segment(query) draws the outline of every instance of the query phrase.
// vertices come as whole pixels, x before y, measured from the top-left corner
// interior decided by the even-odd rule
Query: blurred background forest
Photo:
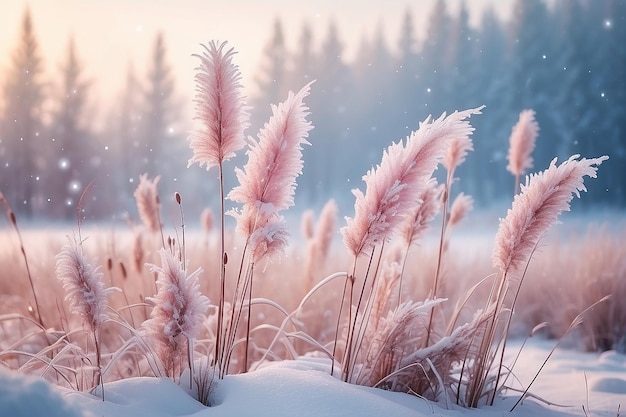
[[[363,35],[354,60],[343,58],[342,21],[328,20],[326,33],[316,33],[304,21],[298,33],[286,33],[279,17],[270,26],[261,61],[254,75],[255,92],[249,96],[253,123],[247,134],[255,136],[270,114],[270,104],[284,100],[288,90],[296,90],[315,78],[309,102],[314,129],[310,135],[311,146],[304,150],[305,168],[299,179],[295,211],[320,207],[330,198],[336,199],[343,214],[349,214],[354,202],[350,189],[363,186],[361,176],[380,159],[384,147],[407,136],[427,115],[486,105],[482,116],[473,117],[475,150],[458,170],[459,184],[455,189],[472,195],[478,208],[511,200],[514,180],[505,169],[509,135],[522,109],[533,108],[541,130],[534,155],[536,171],[544,169],[556,155],[561,159],[578,152],[586,157],[610,155],[580,206],[626,207],[626,41],[626,0],[513,0],[512,13],[506,21],[487,7],[477,27],[470,25],[468,9],[473,3],[466,0],[457,12],[451,13],[446,0],[438,0],[428,13],[426,35],[418,38],[413,16],[419,9],[408,4],[404,18],[391,28],[375,27]],[[7,67],[0,78],[0,190],[19,215],[28,219],[73,220],[82,194],[85,216],[90,219],[109,219],[135,212],[133,194],[140,174],[161,175],[159,187],[168,219],[174,218],[173,192],[181,192],[191,219],[206,206],[218,207],[216,173],[186,166],[191,154],[186,137],[193,124],[190,116],[180,110],[193,99],[193,91],[180,92],[180,81],[172,74],[166,31],[154,36],[146,74],[139,74],[129,65],[126,78],[120,81],[118,96],[99,123],[94,123],[94,108],[99,98],[91,96],[94,80],[88,73],[72,38],[68,40],[65,58],[55,66],[43,61],[36,24],[27,8]],[[246,155],[240,155],[226,168],[243,163]],[[394,40],[393,45],[385,40],[385,29]],[[295,39],[289,49],[286,39]]]

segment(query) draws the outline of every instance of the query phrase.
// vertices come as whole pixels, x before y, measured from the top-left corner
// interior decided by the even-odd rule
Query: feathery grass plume
[[[287,231],[285,222],[282,216],[270,218],[263,226],[255,229],[249,240],[249,246],[251,249],[251,255],[252,263],[257,264],[265,258],[269,258],[273,255],[282,253],[287,245],[287,239],[289,235]]]
[[[406,247],[398,284],[398,307],[402,302],[402,294],[403,278],[409,251],[412,245],[415,245],[428,229],[430,223],[439,212],[441,208],[441,203],[440,196],[444,187],[443,185],[438,186],[435,180],[431,178],[418,198],[419,204],[408,213],[403,224],[401,225],[400,234],[406,244]]]
[[[203,231],[208,234],[211,230],[213,225],[213,213],[210,208],[207,207],[201,212],[200,223]]]
[[[469,135],[458,135],[450,144],[450,146],[443,159],[442,164],[446,169],[450,177],[452,177],[455,170],[462,162],[464,162],[468,152],[473,151],[473,143]]]
[[[99,271],[100,267],[95,267],[87,260],[82,251],[82,243],[68,237],[69,243],[63,246],[62,250],[56,257],[56,265],[55,269],[57,277],[62,283],[66,293],[65,299],[69,305],[70,311],[80,316],[90,332],[97,330],[108,317],[105,311],[108,305],[108,294],[118,289],[114,288],[106,288],[102,280],[103,273]]]
[[[459,112],[457,111],[448,116],[444,113],[437,119],[432,121],[430,115],[406,140],[406,145],[401,142],[391,144],[384,153],[380,165],[369,171],[363,178],[366,184],[366,194],[357,189],[352,191],[356,197],[354,218],[346,218],[347,225],[341,229],[345,245],[356,258],[364,252],[369,251],[377,244],[389,239],[413,206],[437,166],[452,144],[458,137],[470,135],[474,129],[466,119],[474,114],[481,114],[482,107]]]
[[[392,143],[383,154],[381,162],[375,169],[371,169],[363,178],[366,184],[366,194],[357,189],[352,191],[356,198],[354,218],[346,218],[347,225],[341,229],[345,245],[354,257],[353,270],[356,270],[357,259],[360,255],[371,251],[380,243],[388,241],[398,229],[428,183],[435,169],[450,147],[452,142],[463,136],[469,136],[474,130],[467,119],[474,114],[480,114],[484,106],[460,112],[456,111],[448,116],[444,113],[437,119],[432,121],[430,115],[404,142]],[[348,381],[353,370],[354,333],[356,328],[356,321],[352,318],[350,309],[350,331],[343,366],[343,379]],[[354,315],[358,318],[359,311],[368,281],[367,271],[366,273]],[[354,283],[354,275],[350,280],[350,306],[352,302],[352,290]]]
[[[220,207],[220,285],[215,350],[214,354],[216,363],[220,369],[219,378],[225,374],[219,359],[223,357],[223,314],[225,303],[225,283],[227,255],[225,249],[225,200],[223,166],[224,161],[234,156],[236,152],[245,146],[244,131],[249,125],[249,116],[242,93],[241,76],[238,67],[231,61],[235,53],[233,48],[225,51],[226,43],[211,41],[202,55],[195,55],[201,61],[196,74],[195,119],[202,123],[202,128],[193,131],[190,137],[190,145],[194,154],[188,163],[188,167],[197,162],[200,166],[205,165],[207,170],[214,166],[219,168]]]
[[[571,201],[574,195],[580,197],[580,191],[586,191],[583,181],[584,175],[595,179],[598,167],[608,156],[589,159],[584,158],[578,159],[581,155],[573,155],[566,161],[557,166],[556,157],[545,171],[528,176],[526,184],[521,186],[521,193],[515,196],[512,208],[508,210],[507,215],[500,223],[492,256],[494,266],[505,275],[518,273],[524,268],[538,242],[547,231],[556,221],[561,212],[569,210]]]
[[[315,236],[321,260],[325,260],[328,255],[336,231],[335,228],[338,209],[337,205],[334,199],[330,199],[323,207],[319,217],[315,233]]]
[[[183,369],[181,361],[185,356],[185,348],[188,349],[188,363],[192,366],[193,341],[198,335],[210,304],[208,298],[200,293],[198,278],[202,271],[200,268],[187,276],[183,263],[170,251],[163,248],[159,251],[161,260],[161,266],[149,265],[150,270],[158,274],[157,283],[158,291],[155,297],[145,299],[154,305],[150,318],[144,324],[148,333],[157,343],[157,353],[170,378],[176,379]]]
[[[148,173],[140,174],[140,181],[134,193],[139,215],[142,222],[148,231],[155,233],[161,229],[160,218],[160,203],[158,195],[157,185],[160,179],[160,176],[156,176],[153,180],[148,179]]]
[[[498,279],[493,283],[486,310],[493,312],[479,340],[479,346],[474,354],[471,373],[476,376],[468,383],[466,403],[473,408],[477,406],[486,393],[489,402],[493,404],[497,390],[512,316],[528,263],[540,240],[555,222],[563,211],[569,211],[571,201],[574,195],[580,197],[580,191],[586,191],[583,181],[585,175],[595,179],[598,167],[608,156],[589,159],[574,155],[557,167],[555,158],[547,169],[539,173],[529,175],[519,194],[515,196],[512,207],[500,222],[492,255],[493,264],[499,271]],[[497,362],[495,379],[490,374],[493,364]],[[510,293],[513,299],[507,302]],[[498,325],[503,322],[503,328]]]
[[[313,210],[309,209],[302,212],[300,226],[302,236],[307,240],[313,239],[314,235],[314,214]]]
[[[473,209],[473,198],[463,193],[459,193],[451,205],[450,214],[448,220],[448,228],[451,228],[457,225],[466,217],[467,213]]]
[[[145,253],[143,243],[143,238],[142,231],[138,228],[134,227],[133,230],[133,237],[132,264],[136,272],[141,273],[143,270],[144,261]]]
[[[464,134],[454,138],[442,162],[447,171],[445,186],[441,195],[443,216],[442,215],[437,264],[433,281],[432,290],[432,297],[437,298],[440,285],[440,277],[442,265],[442,260],[445,250],[449,233],[449,215],[451,188],[454,181],[454,173],[458,165],[464,162],[468,152],[473,150],[473,144],[469,134]],[[435,306],[433,306],[425,340],[425,346],[429,344],[433,323],[433,317],[435,313]]]
[[[295,94],[290,91],[286,100],[278,105],[272,105],[272,116],[260,131],[257,140],[250,138],[247,162],[243,169],[235,169],[240,184],[230,192],[228,198],[243,205],[242,210],[229,212],[237,221],[237,227],[244,237],[246,241],[242,257],[242,268],[246,251],[252,255],[248,258],[249,266],[240,292],[239,279],[235,288],[235,299],[239,296],[240,302],[235,302],[233,312],[238,309],[237,316],[241,315],[246,291],[248,291],[248,329],[245,345],[244,371],[247,370],[250,321],[250,312],[254,267],[261,259],[283,250],[286,245],[286,232],[283,218],[277,214],[293,205],[297,176],[301,174],[303,165],[302,156],[302,145],[310,143],[306,140],[313,124],[305,118],[310,114],[303,98],[309,95],[311,81]],[[231,320],[235,328],[228,329],[230,333],[228,340],[233,342],[238,320]]]
[[[302,158],[302,145],[309,143],[306,139],[312,127],[311,122],[305,119],[309,115],[308,108],[303,100],[309,93],[312,82],[304,86],[296,95],[290,91],[287,100],[277,105],[272,105],[272,116],[260,131],[258,141],[250,138],[248,161],[243,169],[236,168],[236,174],[240,184],[229,193],[228,198],[245,206],[241,213],[231,213],[237,220],[239,229],[246,239],[272,215],[293,206],[297,175],[301,174],[303,165]]]
[[[438,186],[435,180],[430,180],[427,186],[420,195],[418,201],[422,202],[415,206],[407,216],[404,222],[400,233],[406,243],[407,247],[416,244],[428,229],[430,223],[439,212],[441,207],[440,197],[442,190],[442,186]]]
[[[221,42],[210,41],[209,46],[201,45],[204,49],[203,55],[193,54],[202,61],[196,69],[195,80],[196,84],[195,107],[195,119],[202,123],[201,128],[194,130],[190,137],[190,146],[194,153],[187,166],[197,163],[201,166],[205,165],[207,170],[214,166],[220,166],[224,161],[234,156],[236,152],[245,146],[244,131],[249,125],[249,116],[242,93],[241,76],[238,66],[234,64],[232,60],[235,53],[234,48],[225,50],[227,42]]]
[[[103,273],[99,271],[100,266],[94,267],[85,257],[82,250],[82,243],[68,237],[69,244],[64,245],[61,251],[56,257],[55,271],[58,279],[62,282],[66,295],[65,299],[69,305],[70,311],[81,317],[89,332],[93,334],[96,351],[96,361],[99,377],[99,382],[102,388],[102,399],[104,402],[104,389],[101,362],[100,333],[102,324],[109,318],[105,311],[108,306],[108,294],[119,289],[114,287],[106,288],[102,280]]]
[[[528,109],[520,113],[518,122],[512,129],[510,137],[510,143],[509,152],[507,158],[509,162],[506,168],[510,172],[515,176],[515,193],[517,193],[521,175],[525,173],[527,169],[533,168],[533,162],[532,153],[535,147],[536,139],[539,132],[539,126],[535,119],[535,114],[534,110]]]

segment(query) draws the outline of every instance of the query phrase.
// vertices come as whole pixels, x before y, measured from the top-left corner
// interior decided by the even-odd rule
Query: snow
[[[249,374],[231,375],[218,382],[212,395],[214,406],[206,407],[194,400],[187,392],[187,380],[183,375],[180,385],[166,378],[131,378],[105,384],[105,402],[99,396],[99,392],[91,394],[60,389],[38,378],[0,369],[0,416],[15,417],[27,416],[76,417],[148,417],[273,416],[375,416],[414,417],[437,416],[449,417],[470,416],[493,417],[506,415],[519,396],[512,392],[497,400],[495,406],[476,409],[464,409],[451,404],[429,402],[419,397],[344,383],[329,374],[327,359],[304,357],[294,361],[284,361],[266,364]],[[617,416],[620,404],[626,404],[626,356],[613,352],[595,354],[559,349],[553,355],[531,389],[532,393],[560,406],[550,405],[531,399],[526,400],[510,415],[547,417],[585,415],[583,407],[593,416]],[[554,341],[532,340],[523,347],[515,372],[522,384],[526,384],[531,380],[554,345]],[[514,355],[519,349],[521,342],[511,341],[509,355]],[[518,383],[510,383],[517,388],[522,386]]]

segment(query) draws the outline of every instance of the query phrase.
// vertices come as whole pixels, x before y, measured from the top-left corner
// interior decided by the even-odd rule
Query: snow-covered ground
[[[448,416],[480,416],[493,417],[506,415],[518,398],[512,391],[504,398],[498,399],[493,407],[483,407],[479,409],[464,409],[444,402],[432,403],[414,396],[347,384],[329,375],[327,363],[316,358],[303,358],[296,361],[285,361],[273,363],[247,374],[228,376],[217,384],[213,394],[214,406],[206,407],[194,400],[186,391],[187,380],[183,377],[179,385],[167,379],[147,378],[133,378],[105,384],[105,400],[91,394],[62,390],[31,376],[22,376],[6,370],[0,370],[0,415],[4,417],[40,416],[55,417],[106,417],[259,416],[284,417],[301,416],[393,416],[397,417]],[[559,349],[551,358],[530,391],[555,405],[549,405],[528,398],[511,414],[542,417],[584,415],[583,406],[589,416],[618,416],[620,404],[626,407],[626,356],[613,352],[595,354]],[[514,372],[521,384],[526,384],[532,379],[555,342],[540,340],[532,340],[524,347]],[[513,341],[509,346],[511,354],[519,350],[520,344]],[[511,381],[510,385],[519,387],[518,383]]]

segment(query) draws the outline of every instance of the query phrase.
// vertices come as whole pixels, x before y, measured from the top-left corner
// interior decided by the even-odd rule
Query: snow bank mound
[[[87,417],[89,414],[85,414],[77,408],[71,406],[56,388],[41,378],[27,375],[23,375],[0,367],[0,415],[9,417],[35,417],[39,416],[56,417]]]

